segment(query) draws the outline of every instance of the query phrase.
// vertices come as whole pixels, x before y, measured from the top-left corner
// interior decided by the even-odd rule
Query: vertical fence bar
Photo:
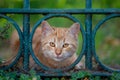
[[[92,46],[91,48],[92,44],[91,40],[92,36],[92,15],[90,14],[86,14],[85,28],[86,34],[86,42],[87,40],[86,44],[86,48],[85,61],[86,68],[90,70],[92,69],[92,55],[91,50]],[[86,9],[88,9],[92,7],[92,0],[86,0]]]
[[[30,69],[29,68],[29,42],[27,41],[29,41],[30,27],[30,22],[29,24],[30,20],[30,15],[28,14],[24,14],[23,19],[23,30],[24,44],[24,53],[23,64],[23,68],[26,70]],[[29,9],[30,7],[30,1],[28,0],[24,0],[24,9]]]

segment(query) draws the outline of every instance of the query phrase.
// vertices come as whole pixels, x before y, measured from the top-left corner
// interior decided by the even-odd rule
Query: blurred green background
[[[103,63],[113,67],[118,68],[120,69],[120,25],[120,18],[118,17],[119,18],[114,18],[109,20],[102,25],[98,31],[96,35],[95,41],[96,45],[95,43],[96,48],[96,52],[100,59]],[[47,8],[52,9],[50,8],[63,9],[84,9],[85,7],[85,0],[30,0],[30,7],[35,9],[36,8],[43,8],[41,9]],[[7,52],[4,52],[8,50],[9,44],[9,40],[11,32],[12,34],[13,28],[13,27],[8,28],[10,29],[5,29],[13,25],[8,25],[9,22],[2,18],[0,18],[0,54],[1,56],[2,54]],[[120,8],[120,0],[92,0],[92,8],[98,8],[102,9],[107,8]],[[23,0],[0,0],[0,8],[23,8]],[[60,27],[62,26],[69,27],[73,22],[68,19],[64,18],[57,17],[56,19],[56,17],[48,20],[48,21],[51,25]],[[17,22],[19,26],[22,26],[23,22],[23,15],[19,14],[5,14],[10,17]],[[94,14],[92,17],[92,27],[94,30],[95,25],[107,15],[98,15]],[[33,25],[41,18],[45,16],[41,14],[37,14],[35,15],[30,15],[30,26],[33,27]],[[78,14],[76,15],[72,15],[75,17],[79,20],[81,21],[81,23],[85,29],[85,15],[83,14]],[[82,38],[80,34],[80,43],[79,43],[80,45],[82,44]],[[78,51],[78,53],[81,49],[81,46],[80,47],[80,48]],[[5,30],[7,31],[4,31]],[[6,45],[3,45],[4,44]],[[7,50],[6,49],[7,47]]]

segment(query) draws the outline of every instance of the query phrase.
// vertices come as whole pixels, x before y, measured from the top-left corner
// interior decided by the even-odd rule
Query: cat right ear
[[[43,21],[41,24],[42,30],[42,35],[44,36],[48,36],[50,34],[52,34],[50,33],[54,30],[52,28],[47,21]]]
[[[69,33],[75,36],[75,38],[79,36],[78,35],[80,31],[80,24],[78,23],[74,23],[69,29]]]

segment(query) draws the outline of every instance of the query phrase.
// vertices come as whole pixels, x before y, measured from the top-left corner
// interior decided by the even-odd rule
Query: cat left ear
[[[80,31],[80,24],[78,23],[74,23],[69,29],[69,31],[71,34],[76,36],[77,37]]]

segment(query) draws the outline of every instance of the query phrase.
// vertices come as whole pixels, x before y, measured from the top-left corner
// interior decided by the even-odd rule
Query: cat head
[[[75,23],[69,28],[55,28],[51,27],[47,21],[43,21],[41,24],[42,29],[41,36],[41,49],[43,53],[43,55],[47,58],[49,58],[55,61],[62,61],[67,59],[73,56],[75,53],[77,49],[78,45],[78,35],[80,30],[80,26],[79,23]]]

